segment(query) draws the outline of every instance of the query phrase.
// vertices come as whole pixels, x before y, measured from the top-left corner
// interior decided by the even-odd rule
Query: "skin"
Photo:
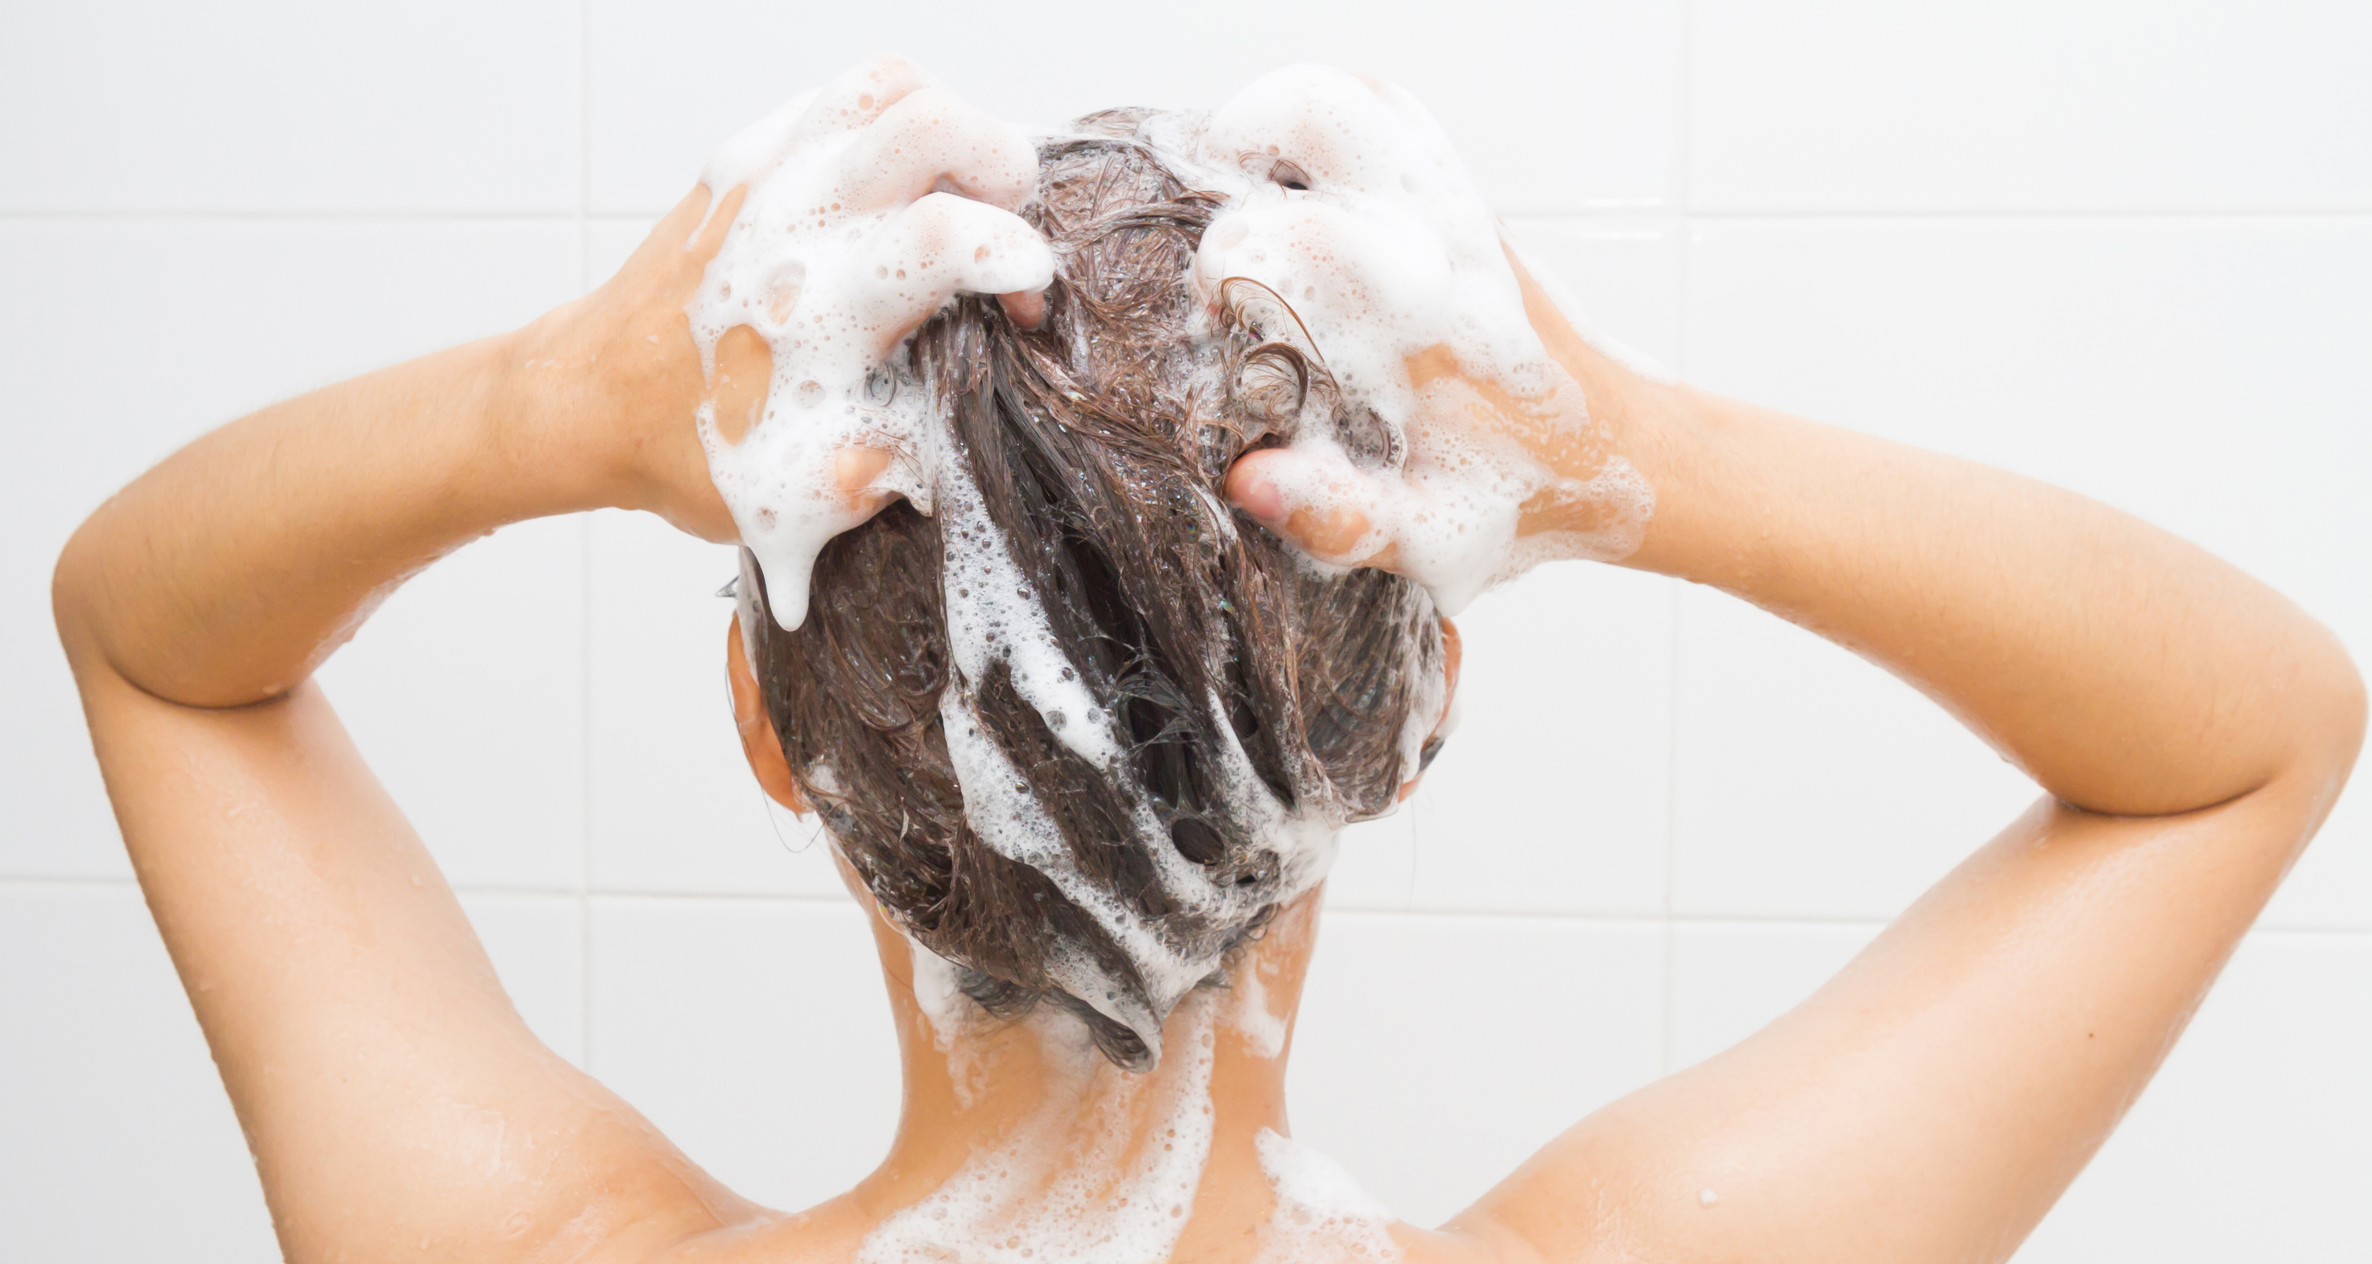
[[[2338,642],[2288,601],[2202,551],[2086,499],[2024,479],[1633,375],[1584,344],[1526,278],[1527,311],[1604,441],[1560,446],[1536,407],[1432,354],[1421,370],[1459,388],[1419,424],[1503,433],[1576,479],[1618,451],[1654,486],[1657,510],[1631,566],[1718,586],[1831,638],[1918,686],[2038,780],[2048,795],[1971,856],[1813,998],[1740,1046],[1583,1119],[1446,1227],[1393,1231],[1412,1260],[1980,1261],[2006,1258],[2071,1180],[2140,1090],[2342,787],[2365,729],[2365,690]],[[720,1186],[611,1092],[541,1046],[518,1018],[437,867],[350,743],[312,673],[391,587],[452,549],[511,521],[606,506],[645,509],[710,540],[732,537],[687,419],[705,397],[764,390],[764,344],[728,338],[714,387],[704,379],[681,311],[728,215],[689,251],[681,247],[708,201],[696,190],[608,285],[519,331],[413,361],[265,409],[202,438],[111,498],[73,537],[54,577],[56,613],[128,850],[251,1143],[284,1250],[291,1260],[843,1260],[882,1218],[933,1190],[968,1154],[1037,1110],[1054,1110],[1072,1142],[1107,1124],[1145,1140],[1157,1113],[1070,1091],[1039,1025],[968,1024],[944,1053],[915,1002],[907,945],[876,916],[875,931],[901,1040],[906,1106],[891,1154],[856,1190],[797,1217],[760,1209]],[[1215,1142],[1175,1259],[1250,1259],[1273,1203],[1252,1148],[1261,1127],[1286,1131],[1283,1068],[1222,1014],[1211,1072]],[[1356,506],[1320,514],[1278,493],[1282,449],[1248,456],[1228,481],[1235,503],[1322,556],[1363,533]],[[1314,896],[1285,911],[1244,963],[1288,1020],[1315,940]],[[758,780],[796,807],[780,748],[729,635],[737,718]],[[854,503],[879,467],[856,451],[835,468]],[[1542,505],[1524,529],[1552,533],[1572,507]],[[957,1087],[965,1061],[991,1068],[967,1105]]]

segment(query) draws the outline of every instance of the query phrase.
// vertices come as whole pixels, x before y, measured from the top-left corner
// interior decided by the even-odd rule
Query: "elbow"
[[[79,674],[84,670],[94,640],[90,615],[91,569],[88,557],[91,547],[87,537],[90,525],[86,522],[67,542],[54,565],[51,578],[51,605],[54,625],[71,667]]]
[[[2336,636],[2317,624],[2313,650],[2300,661],[2286,695],[2292,742],[2277,778],[2296,780],[2326,812],[2346,783],[2362,747],[2367,727],[2368,701],[2366,685],[2358,667]]]
[[[2333,639],[2327,689],[2330,712],[2328,739],[2337,783],[2343,783],[2361,749],[2367,731],[2368,697],[2365,681],[2359,669],[2345,649]]]

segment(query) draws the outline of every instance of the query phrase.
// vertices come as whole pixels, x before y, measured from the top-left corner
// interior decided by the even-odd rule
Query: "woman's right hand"
[[[515,335],[508,392],[535,449],[581,480],[585,503],[649,510],[694,535],[724,543],[745,536],[718,492],[696,417],[712,416],[715,441],[736,445],[765,411],[779,348],[794,358],[783,368],[850,390],[955,292],[1004,289],[1006,309],[1025,324],[1035,323],[1052,255],[1017,211],[1035,183],[1035,151],[1021,131],[951,98],[901,59],[876,58],[792,102],[725,145],[698,186],[661,221],[615,276],[595,291],[546,315]],[[825,239],[830,279],[811,266],[804,280],[703,309],[732,308],[737,322],[710,333],[714,360],[707,367],[687,311],[721,284],[712,263],[754,240],[796,235]],[[869,490],[888,462],[886,450],[858,445],[823,454],[854,526],[891,498]],[[783,334],[791,326],[856,326],[860,337],[800,342]],[[927,266],[874,279],[877,256],[919,256]]]
[[[1445,350],[1409,359],[1406,367],[1426,406],[1411,434],[1414,445],[1452,448],[1478,437],[1511,444],[1557,476],[1548,487],[1512,502],[1516,540],[1537,546],[1520,549],[1514,571],[1561,557],[1620,562],[1642,542],[1654,507],[1653,489],[1635,475],[1631,455],[1655,443],[1651,418],[1670,387],[1646,378],[1584,339],[1510,250],[1508,256],[1531,326],[1569,386],[1547,398],[1520,394],[1488,376],[1468,372]],[[1224,489],[1229,501],[1318,560],[1426,577],[1403,558],[1398,536],[1425,513],[1428,491],[1401,471],[1365,471],[1291,446],[1251,450],[1232,467]],[[1620,455],[1624,461],[1610,477],[1609,462]]]
[[[1300,425],[1284,447],[1254,450],[1232,470],[1226,491],[1237,505],[1323,562],[1389,568],[1426,584],[1446,611],[1538,561],[1564,556],[1617,560],[1638,547],[1654,496],[1626,459],[1599,396],[1637,380],[1582,344],[1503,245],[1500,228],[1428,112],[1397,86],[1321,67],[1293,67],[1260,79],[1217,110],[1197,142],[1205,162],[1248,176],[1248,189],[1210,225],[1197,256],[1196,279],[1209,303],[1241,307],[1244,295],[1272,294],[1290,312],[1242,311],[1265,337],[1297,342],[1327,368],[1353,412],[1378,416],[1394,437],[1384,458],[1353,453],[1316,426]]]

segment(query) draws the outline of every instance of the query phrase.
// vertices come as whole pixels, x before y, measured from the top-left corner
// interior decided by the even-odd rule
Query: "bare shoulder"
[[[1173,1257],[1173,1264],[1382,1264],[1396,1257],[1400,1264],[1541,1264],[1547,1257],[1518,1234],[1491,1220],[1427,1230],[1400,1223],[1349,1232],[1317,1222],[1297,1227],[1304,1232],[1256,1232],[1208,1250]],[[628,1253],[639,1264],[857,1264],[865,1259],[864,1243],[881,1218],[880,1209],[865,1207],[856,1195],[846,1195],[808,1211],[792,1215],[766,1214],[685,1237],[655,1249]]]

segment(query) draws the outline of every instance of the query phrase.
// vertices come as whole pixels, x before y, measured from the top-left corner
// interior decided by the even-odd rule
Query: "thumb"
[[[1397,546],[1377,525],[1385,492],[1373,476],[1354,467],[1337,452],[1315,452],[1289,448],[1267,448],[1247,453],[1231,467],[1223,490],[1231,503],[1317,560],[1337,565],[1394,568],[1398,559]]]

